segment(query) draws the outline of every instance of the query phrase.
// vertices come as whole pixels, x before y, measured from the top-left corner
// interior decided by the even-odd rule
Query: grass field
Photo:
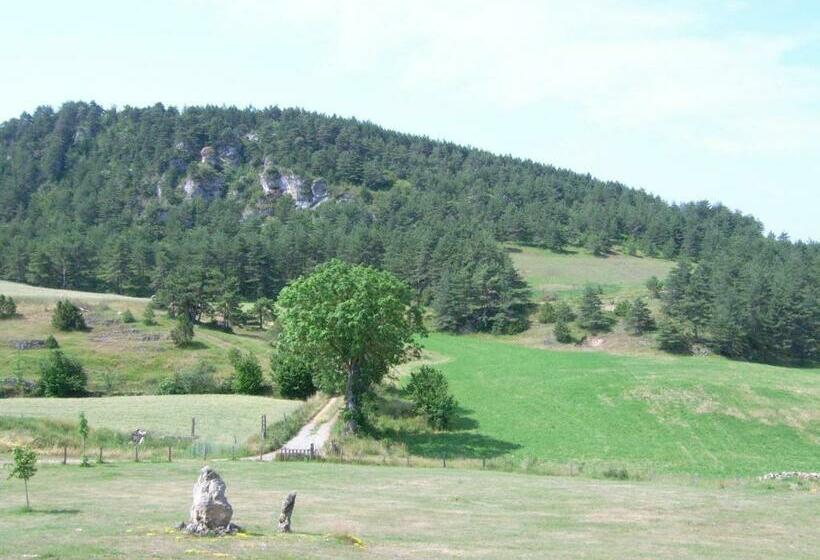
[[[0,400],[0,416],[11,417],[45,418],[75,422],[80,411],[84,412],[92,428],[106,428],[114,431],[130,433],[137,428],[148,430],[149,436],[191,436],[191,418],[196,417],[196,433],[200,441],[218,445],[232,445],[235,436],[240,445],[260,430],[260,415],[265,414],[270,424],[281,420],[283,416],[295,410],[301,403],[296,401],[241,395],[170,395],[166,396],[139,396],[53,399],[45,398],[17,398]],[[2,439],[7,436],[0,434],[0,448],[2,448]]]
[[[215,367],[217,377],[225,377],[232,372],[227,355],[229,349],[235,347],[255,354],[266,370],[270,347],[263,331],[240,330],[235,334],[199,327],[195,330],[195,342],[190,348],[180,349],[174,347],[168,336],[172,323],[162,311],[156,312],[157,326],[146,326],[140,323],[123,324],[119,315],[127,308],[139,319],[148,300],[111,295],[53,290],[0,281],[0,293],[13,296],[18,301],[18,318],[0,321],[0,377],[11,377],[17,367],[27,379],[36,379],[38,364],[46,355],[46,350],[14,350],[14,341],[46,338],[50,334],[54,334],[64,352],[82,363],[89,373],[89,390],[108,393],[153,393],[161,380],[178,370],[190,367],[202,360]],[[90,328],[87,332],[57,333],[50,324],[54,302],[64,297],[81,306]]]
[[[638,472],[687,473],[716,476],[757,475],[776,470],[820,470],[820,369],[804,370],[735,362],[715,357],[628,357],[596,352],[564,352],[539,350],[508,344],[488,336],[454,336],[433,333],[424,344],[438,360],[462,409],[454,431],[438,433],[393,427],[386,437],[404,444],[411,453],[431,457],[473,457],[506,455],[536,457],[547,461],[621,465]]]
[[[663,280],[674,264],[670,261],[646,257],[638,257],[616,254],[605,257],[596,257],[582,249],[570,249],[564,253],[555,253],[548,250],[530,247],[515,247],[510,255],[515,266],[533,290],[535,298],[539,300],[548,295],[559,297],[571,297],[580,295],[586,283],[600,285],[606,295],[634,296],[645,292],[645,282],[653,275]]]
[[[636,558],[815,559],[820,537],[813,520],[819,515],[818,494],[807,489],[753,482],[735,483],[620,482],[561,477],[546,477],[451,469],[417,469],[309,463],[212,462],[227,482],[227,496],[234,508],[234,521],[246,529],[246,535],[221,538],[184,537],[171,528],[186,518],[200,463],[189,461],[166,464],[112,464],[85,469],[74,466],[44,465],[29,484],[34,512],[21,512],[24,499],[21,481],[0,483],[0,558],[331,558],[585,558],[608,559]],[[282,498],[291,490],[298,491],[292,535],[275,534],[275,519]]]

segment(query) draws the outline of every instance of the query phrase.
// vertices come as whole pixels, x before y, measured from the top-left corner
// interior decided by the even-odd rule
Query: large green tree
[[[317,386],[326,390],[344,392],[346,430],[355,433],[361,422],[361,398],[388,373],[389,369],[407,359],[411,350],[417,348],[417,336],[424,333],[420,310],[413,302],[411,289],[390,273],[366,266],[352,265],[335,259],[317,267],[313,273],[298,279],[283,290],[278,299],[278,314],[281,325],[280,347],[296,354],[307,363],[318,365],[314,375]]]

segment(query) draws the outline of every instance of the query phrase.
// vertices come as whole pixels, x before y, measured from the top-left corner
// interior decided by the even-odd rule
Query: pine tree
[[[604,315],[602,308],[602,303],[600,297],[600,289],[591,286],[587,286],[584,291],[579,309],[579,326],[594,333],[609,330],[611,323],[610,319]]]
[[[573,340],[572,335],[568,326],[566,322],[560,319],[555,322],[554,331],[554,335],[557,342],[564,343],[571,343]]]
[[[633,335],[640,335],[655,328],[655,322],[647,305],[642,298],[636,298],[630,306],[626,319],[627,328]]]

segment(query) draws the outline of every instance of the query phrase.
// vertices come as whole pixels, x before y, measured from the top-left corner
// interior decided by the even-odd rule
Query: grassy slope
[[[80,411],[84,411],[91,427],[129,433],[138,427],[147,430],[151,436],[191,436],[191,417],[197,418],[196,429],[200,440],[216,444],[229,445],[233,443],[235,435],[240,444],[259,431],[260,415],[267,414],[269,424],[276,422],[299,406],[300,402],[242,395],[176,395],[172,396],[145,396],[59,399],[17,398],[0,401],[0,416],[49,418],[59,420],[76,421]]]
[[[683,485],[667,482],[639,483],[544,477],[476,471],[374,467],[310,463],[223,462],[214,465],[227,481],[227,496],[234,508],[234,520],[249,531],[245,536],[209,539],[182,536],[171,528],[187,516],[191,488],[201,464],[189,461],[166,464],[117,464],[91,468],[43,466],[30,484],[33,513],[22,513],[23,486],[18,480],[0,484],[0,558],[18,558],[23,555],[67,559],[106,558],[416,558],[718,558],[725,559],[812,558],[820,544],[820,536],[810,521],[818,514],[817,495],[807,491],[769,490],[761,483],[731,485],[719,490],[717,484]],[[299,492],[294,515],[294,535],[275,534],[275,519],[281,499],[291,490]],[[358,547],[350,536],[361,540]]]
[[[148,327],[140,323],[122,324],[118,317],[127,307],[139,319],[148,300],[111,295],[61,291],[4,282],[0,282],[0,293],[13,295],[18,302],[18,318],[0,321],[0,377],[9,377],[18,363],[26,378],[36,379],[38,362],[47,354],[45,350],[16,351],[10,344],[13,340],[28,339],[42,339],[53,333],[66,353],[82,362],[89,374],[89,389],[96,391],[106,390],[105,372],[113,372],[114,386],[113,391],[123,393],[152,393],[159,382],[175,370],[191,366],[201,360],[215,366],[218,376],[227,376],[232,370],[227,357],[227,350],[234,347],[254,353],[263,365],[267,366],[267,357],[270,348],[263,334],[257,331],[238,331],[236,335],[203,328],[196,328],[195,344],[192,348],[176,349],[167,336],[173,324],[162,311],[155,313],[159,325]],[[57,332],[49,325],[54,302],[60,297],[66,297],[84,308],[91,331],[65,333]],[[145,340],[152,336],[160,340]]]
[[[540,300],[546,295],[570,297],[579,295],[587,283],[601,285],[606,295],[634,296],[645,292],[644,286],[647,279],[654,275],[662,280],[674,265],[671,261],[645,257],[634,257],[617,254],[603,258],[594,256],[582,249],[571,249],[564,253],[555,253],[547,250],[530,247],[516,247],[510,254],[514,264],[533,290],[535,297]]]
[[[427,349],[444,360],[441,365],[463,410],[455,431],[447,433],[407,433],[399,436],[413,454],[433,456],[474,456],[507,454],[532,456],[551,461],[606,462],[648,470],[725,475],[752,475],[774,470],[817,470],[820,466],[820,370],[799,370],[736,362],[714,357],[626,357],[597,352],[559,352],[526,348],[501,342],[488,336],[454,336],[434,334],[425,341]]]

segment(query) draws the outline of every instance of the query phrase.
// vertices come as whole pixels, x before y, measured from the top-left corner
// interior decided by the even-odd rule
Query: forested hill
[[[442,327],[458,330],[516,331],[525,324],[527,292],[497,241],[514,241],[559,250],[568,244],[585,245],[599,255],[618,245],[628,252],[672,258],[727,263],[712,267],[735,283],[749,268],[750,259],[791,288],[793,274],[816,296],[817,246],[765,238],[757,220],[706,202],[671,205],[645,192],[530,161],[387,130],[370,123],[293,109],[188,108],[182,111],[159,104],[146,108],[105,109],[93,103],[65,103],[57,112],[46,106],[0,125],[0,274],[7,279],[47,286],[147,295],[180,287],[210,294],[211,300],[275,296],[283,285],[316,264],[334,256],[384,267],[403,277],[438,313]],[[782,263],[795,261],[799,270],[784,275]]]

